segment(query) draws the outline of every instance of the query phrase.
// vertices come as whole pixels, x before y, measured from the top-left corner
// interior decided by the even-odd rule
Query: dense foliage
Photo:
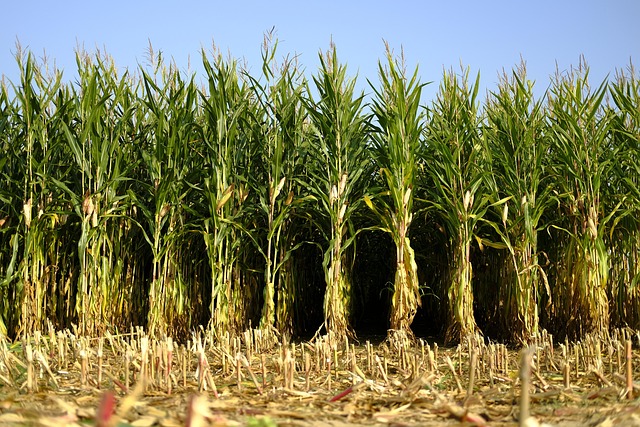
[[[340,334],[376,333],[437,334],[451,341],[479,330],[494,339],[527,340],[543,328],[571,337],[616,326],[640,327],[640,221],[640,79],[633,66],[592,88],[585,65],[556,75],[544,96],[538,100],[523,65],[502,76],[497,88],[479,97],[479,77],[471,79],[468,70],[444,72],[436,99],[422,105],[419,70],[407,71],[404,58],[389,51],[379,65],[379,82],[370,82],[371,94],[360,93],[334,48],[320,56],[321,66],[309,82],[294,59],[276,60],[276,43],[265,42],[261,75],[248,75],[234,59],[202,52],[204,76],[190,76],[151,54],[149,66],[121,74],[108,56],[77,53],[78,80],[69,82],[27,53],[17,53],[20,81],[3,83],[0,92],[0,330],[13,337],[52,324],[100,333],[106,329],[145,325],[155,335],[177,335],[203,324],[234,333],[254,326],[289,336],[328,332]]]

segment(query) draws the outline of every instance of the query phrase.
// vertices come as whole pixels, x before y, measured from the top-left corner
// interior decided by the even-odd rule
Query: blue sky
[[[260,49],[265,32],[275,26],[281,55],[297,54],[308,73],[314,73],[318,65],[318,51],[328,49],[331,38],[335,42],[340,60],[347,63],[350,74],[359,76],[359,87],[367,89],[366,77],[377,83],[377,61],[384,56],[384,39],[397,51],[403,47],[409,66],[419,64],[422,81],[434,81],[425,94],[434,94],[444,67],[458,70],[461,63],[471,68],[472,74],[480,70],[483,89],[495,89],[498,71],[510,70],[524,58],[531,79],[536,79],[538,90],[543,91],[557,67],[562,71],[578,64],[580,55],[584,55],[590,67],[593,84],[629,65],[630,59],[640,67],[640,0],[524,1],[325,1],[209,1],[195,2],[143,1],[139,0],[99,2],[89,1],[23,1],[11,0],[2,5],[3,17],[0,27],[0,73],[16,83],[19,74],[14,57],[16,39],[40,58],[44,53],[72,79],[75,72],[75,49],[79,44],[92,53],[97,47],[111,55],[119,68],[134,67],[145,62],[149,42],[167,58],[173,58],[181,69],[187,70],[190,57],[192,70],[199,71],[199,50],[216,45],[221,51],[246,60],[256,77],[260,69]]]

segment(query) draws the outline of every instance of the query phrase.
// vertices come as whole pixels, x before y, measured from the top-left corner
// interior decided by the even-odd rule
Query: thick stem
[[[273,326],[275,321],[275,283],[274,285],[275,267],[276,264],[274,258],[275,250],[272,236],[267,239],[267,257],[265,269],[265,286],[263,294],[264,299],[260,322],[260,328],[265,329]],[[273,200],[270,206],[268,222],[268,232],[271,233],[274,225],[274,205]]]
[[[349,330],[348,309],[348,300],[350,293],[349,281],[343,266],[341,250],[342,248],[342,241],[344,230],[339,220],[334,229],[335,233],[331,255],[327,278],[327,288],[325,292],[324,306],[325,320],[327,332],[342,336],[346,334],[351,334]]]
[[[406,236],[408,231],[409,221],[401,221],[398,225],[398,230],[397,239],[395,239],[396,249],[396,270],[394,284],[394,293],[392,298],[391,317],[390,326],[392,330],[399,330],[404,332],[410,336],[414,336],[411,330],[411,325],[420,304],[419,286],[417,276],[417,267],[414,253],[410,245],[410,241]]]
[[[465,223],[460,229],[457,245],[454,255],[454,269],[451,283],[448,294],[450,315],[449,324],[445,337],[447,342],[458,342],[464,337],[475,332],[477,328],[473,310],[472,269],[470,257],[471,240],[470,233],[468,229],[469,225]]]

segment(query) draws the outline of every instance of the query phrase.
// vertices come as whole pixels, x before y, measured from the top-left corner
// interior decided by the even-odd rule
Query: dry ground
[[[0,425],[61,425],[184,426],[343,426],[516,425],[520,411],[521,375],[519,351],[473,338],[457,347],[441,348],[424,342],[396,339],[377,345],[322,338],[308,344],[285,344],[250,331],[238,339],[214,337],[203,333],[181,346],[165,340],[147,340],[140,331],[125,335],[108,335],[101,339],[79,338],[68,332],[52,333],[11,344],[4,341],[0,353]],[[628,396],[626,342],[635,339],[629,332],[605,338],[590,337],[580,343],[556,345],[546,334],[533,343],[530,394],[530,412],[537,422],[561,426],[589,426],[640,425],[640,405],[636,398]],[[631,375],[636,377],[640,352],[633,349]]]

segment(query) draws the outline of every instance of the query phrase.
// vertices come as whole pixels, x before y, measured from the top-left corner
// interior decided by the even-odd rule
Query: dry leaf
[[[27,421],[26,418],[20,415],[13,413],[5,413],[0,415],[0,423],[24,423]]]
[[[144,416],[132,422],[131,421],[130,425],[136,427],[150,427],[158,423],[158,418],[157,418],[153,416]]]

